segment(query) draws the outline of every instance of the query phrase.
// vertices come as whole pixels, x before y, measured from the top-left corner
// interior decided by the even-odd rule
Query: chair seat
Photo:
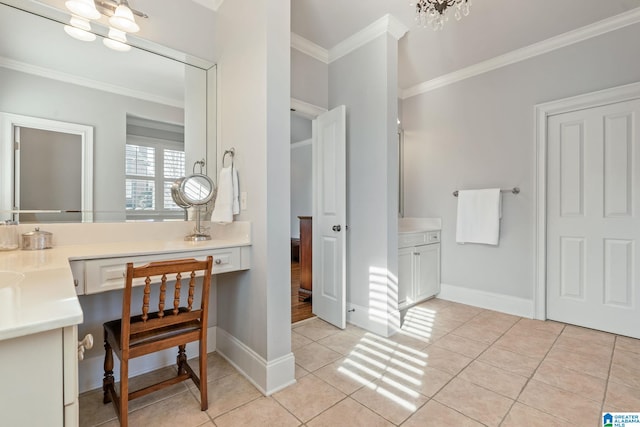
[[[132,348],[137,345],[149,343],[155,341],[159,341],[191,331],[200,329],[200,322],[196,320],[187,321],[170,325],[150,331],[147,331],[136,334],[132,334],[130,338],[130,347]],[[104,327],[111,339],[111,344],[114,350],[120,351],[122,347],[121,342],[121,331],[122,319],[117,319],[104,323]],[[149,320],[158,318],[158,312],[149,313]],[[131,316],[131,322],[140,321],[141,315]],[[173,310],[164,310],[165,317],[173,316]],[[188,312],[186,308],[180,307],[179,312]]]

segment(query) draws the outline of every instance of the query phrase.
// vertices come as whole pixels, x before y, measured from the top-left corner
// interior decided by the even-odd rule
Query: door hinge
[[[20,149],[20,143],[16,141],[15,143],[14,141],[14,151],[19,151]]]

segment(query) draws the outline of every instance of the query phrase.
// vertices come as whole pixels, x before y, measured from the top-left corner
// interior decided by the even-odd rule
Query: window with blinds
[[[185,176],[185,156],[183,143],[161,139],[132,135],[128,135],[125,151],[125,186],[127,219],[155,219],[180,218],[184,217],[184,211],[174,203],[171,194],[171,186],[176,179]]]

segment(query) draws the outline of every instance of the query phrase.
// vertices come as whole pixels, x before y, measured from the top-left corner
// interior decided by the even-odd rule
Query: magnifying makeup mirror
[[[194,163],[194,173],[190,176],[178,178],[172,185],[171,190],[172,198],[177,205],[185,209],[185,216],[188,216],[188,208],[194,208],[196,224],[193,233],[184,238],[188,241],[194,241],[211,240],[210,234],[201,225],[201,210],[216,197],[217,189],[213,181],[206,175],[202,174],[202,169],[205,163],[203,159]],[[200,166],[200,173],[195,173],[196,164]]]

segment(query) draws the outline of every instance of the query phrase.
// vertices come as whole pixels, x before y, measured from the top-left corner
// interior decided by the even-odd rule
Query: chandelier
[[[453,9],[456,20],[460,20],[464,16],[468,16],[471,4],[470,0],[418,0],[414,3],[410,3],[410,7],[415,5],[416,11],[416,20],[418,24],[425,27],[430,26],[435,30],[439,30],[443,28],[444,24],[448,19],[448,12]]]

